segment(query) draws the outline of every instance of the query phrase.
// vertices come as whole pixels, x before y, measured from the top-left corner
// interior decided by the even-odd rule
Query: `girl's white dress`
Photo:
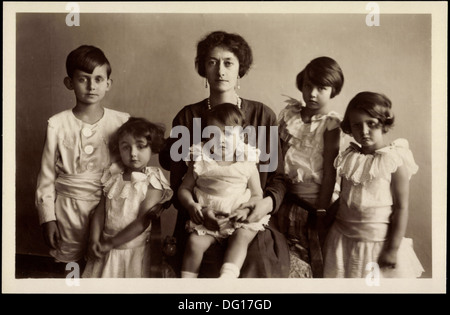
[[[244,149],[245,161],[238,161],[228,165],[220,165],[208,154],[202,151],[201,157],[194,161],[193,171],[196,182],[194,189],[194,194],[197,200],[202,206],[214,209],[217,213],[225,216],[229,215],[243,203],[249,201],[251,193],[247,186],[249,178],[253,174],[259,174],[256,163],[258,162],[259,150],[246,144]],[[227,237],[232,234],[236,228],[243,228],[255,231],[264,230],[264,226],[268,224],[271,215],[266,215],[259,222],[247,223],[231,222],[219,231],[212,231],[201,225],[196,224],[189,220],[186,227],[189,232],[195,231],[200,235],[209,234],[219,239]],[[191,151],[195,151],[197,146],[199,151],[203,149],[201,144],[192,146]],[[248,156],[253,156],[254,158],[248,160]]]
[[[287,180],[292,187],[295,193],[306,199],[313,199],[317,198],[321,186],[323,174],[323,165],[324,135],[325,131],[330,131],[340,127],[341,117],[337,112],[331,111],[325,114],[317,114],[311,117],[311,121],[308,123],[303,122],[301,114],[303,107],[298,101],[291,99],[291,104],[287,106],[280,112],[278,120],[280,137],[287,145],[287,149],[284,155],[284,169]]]
[[[362,154],[358,145],[353,143],[335,159],[335,166],[342,179],[342,190],[340,196],[340,205],[335,221],[328,234],[324,247],[324,277],[341,278],[364,278],[370,273],[374,274],[374,265],[377,261],[386,239],[392,211],[393,199],[391,191],[391,177],[398,167],[404,165],[409,173],[409,177],[416,173],[418,169],[408,145],[407,139],[398,139],[387,146],[378,150],[373,154]],[[412,247],[412,239],[403,238],[398,251],[396,269],[381,268],[380,277],[393,278],[410,278],[419,277],[424,271]]]
[[[149,186],[155,189],[163,191],[163,196],[159,203],[161,204],[170,199],[173,193],[167,180],[159,167],[146,167],[144,172],[133,172],[130,181],[123,181],[123,172],[117,164],[112,164],[109,170],[105,172],[102,178],[102,183],[105,185],[103,190],[106,197],[105,204],[105,219],[103,233],[103,238],[107,239],[116,235],[137,218],[140,203],[144,200]],[[149,277],[149,239],[151,228],[151,222],[150,226],[141,234],[134,239],[118,247],[113,249],[100,259],[94,260],[88,260],[87,264],[83,273],[83,278],[132,278]]]

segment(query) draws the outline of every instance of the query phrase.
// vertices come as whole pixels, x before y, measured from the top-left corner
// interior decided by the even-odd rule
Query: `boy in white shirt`
[[[45,241],[50,248],[50,255],[60,262],[82,262],[87,247],[89,228],[89,216],[99,202],[102,191],[100,181],[104,169],[111,164],[108,145],[110,136],[129,118],[129,114],[102,107],[101,102],[113,83],[110,78],[111,66],[104,54],[98,47],[83,45],[72,51],[68,56],[66,62],[67,77],[63,81],[67,88],[74,91],[76,99],[75,107],[61,112],[49,118],[46,139],[42,156],[41,168],[38,177],[35,201],[39,216],[39,220],[42,227]]]

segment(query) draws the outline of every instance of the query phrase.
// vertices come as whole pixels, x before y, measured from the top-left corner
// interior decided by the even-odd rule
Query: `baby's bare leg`
[[[199,235],[195,232],[191,233],[187,242],[185,251],[183,259],[182,271],[191,273],[198,274],[203,257],[204,252],[215,242],[215,238],[210,235]]]
[[[237,277],[239,274],[239,272],[245,260],[247,253],[248,247],[251,241],[256,237],[257,231],[253,231],[241,228],[238,228],[233,234],[228,241],[228,245],[227,249],[225,253],[224,264],[222,269],[230,267],[237,271]]]

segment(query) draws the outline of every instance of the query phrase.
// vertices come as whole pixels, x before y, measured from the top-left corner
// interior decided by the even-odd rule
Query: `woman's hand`
[[[396,267],[397,259],[397,252],[399,251],[392,249],[383,249],[380,254],[378,261],[379,267],[382,268],[394,268]]]
[[[245,209],[246,208],[250,209],[250,214],[248,215],[247,220],[249,223],[253,222],[257,222],[261,220],[263,217],[271,213],[273,209],[273,201],[271,197],[264,197],[266,198],[255,200],[253,200],[242,204],[239,208],[239,210]]]
[[[250,209],[248,208],[242,208],[244,209],[239,209],[234,211],[234,212],[230,217],[229,219],[231,219],[236,222],[246,222],[248,217],[250,213]]]
[[[225,216],[222,214],[218,214],[214,209],[210,208],[204,208],[203,211],[203,225],[208,229],[214,231],[220,230],[222,228],[226,226],[230,219],[230,218]]]

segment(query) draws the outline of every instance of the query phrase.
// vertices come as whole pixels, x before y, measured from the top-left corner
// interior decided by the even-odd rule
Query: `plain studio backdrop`
[[[345,81],[342,91],[332,102],[332,109],[342,114],[351,98],[360,91],[371,91],[384,93],[391,99],[396,117],[395,127],[387,136],[389,142],[398,138],[407,138],[420,171],[410,180],[410,214],[406,236],[413,239],[416,252],[425,269],[424,277],[432,277],[432,256],[431,133],[431,14],[392,14],[380,15],[380,26],[367,26],[365,14],[274,14],[84,13],[80,14],[80,26],[66,26],[66,14],[54,13],[17,13],[16,18],[16,240],[16,254],[47,255],[34,204],[34,197],[48,117],[75,106],[74,92],[65,88],[62,81],[66,75],[65,60],[70,51],[85,43],[102,49],[111,63],[113,84],[103,102],[104,106],[165,124],[169,135],[172,119],[183,106],[200,101],[209,95],[204,79],[197,74],[194,65],[197,42],[209,32],[218,30],[239,33],[250,43],[254,56],[254,63],[247,76],[241,79],[238,94],[245,98],[260,101],[271,107],[277,115],[285,105],[286,95],[299,99],[301,95],[295,86],[295,76],[311,60],[320,56],[329,56],[335,59],[343,69]],[[176,211],[171,208],[162,215],[163,234],[171,234]],[[158,164],[156,155],[152,160],[153,165]]]

